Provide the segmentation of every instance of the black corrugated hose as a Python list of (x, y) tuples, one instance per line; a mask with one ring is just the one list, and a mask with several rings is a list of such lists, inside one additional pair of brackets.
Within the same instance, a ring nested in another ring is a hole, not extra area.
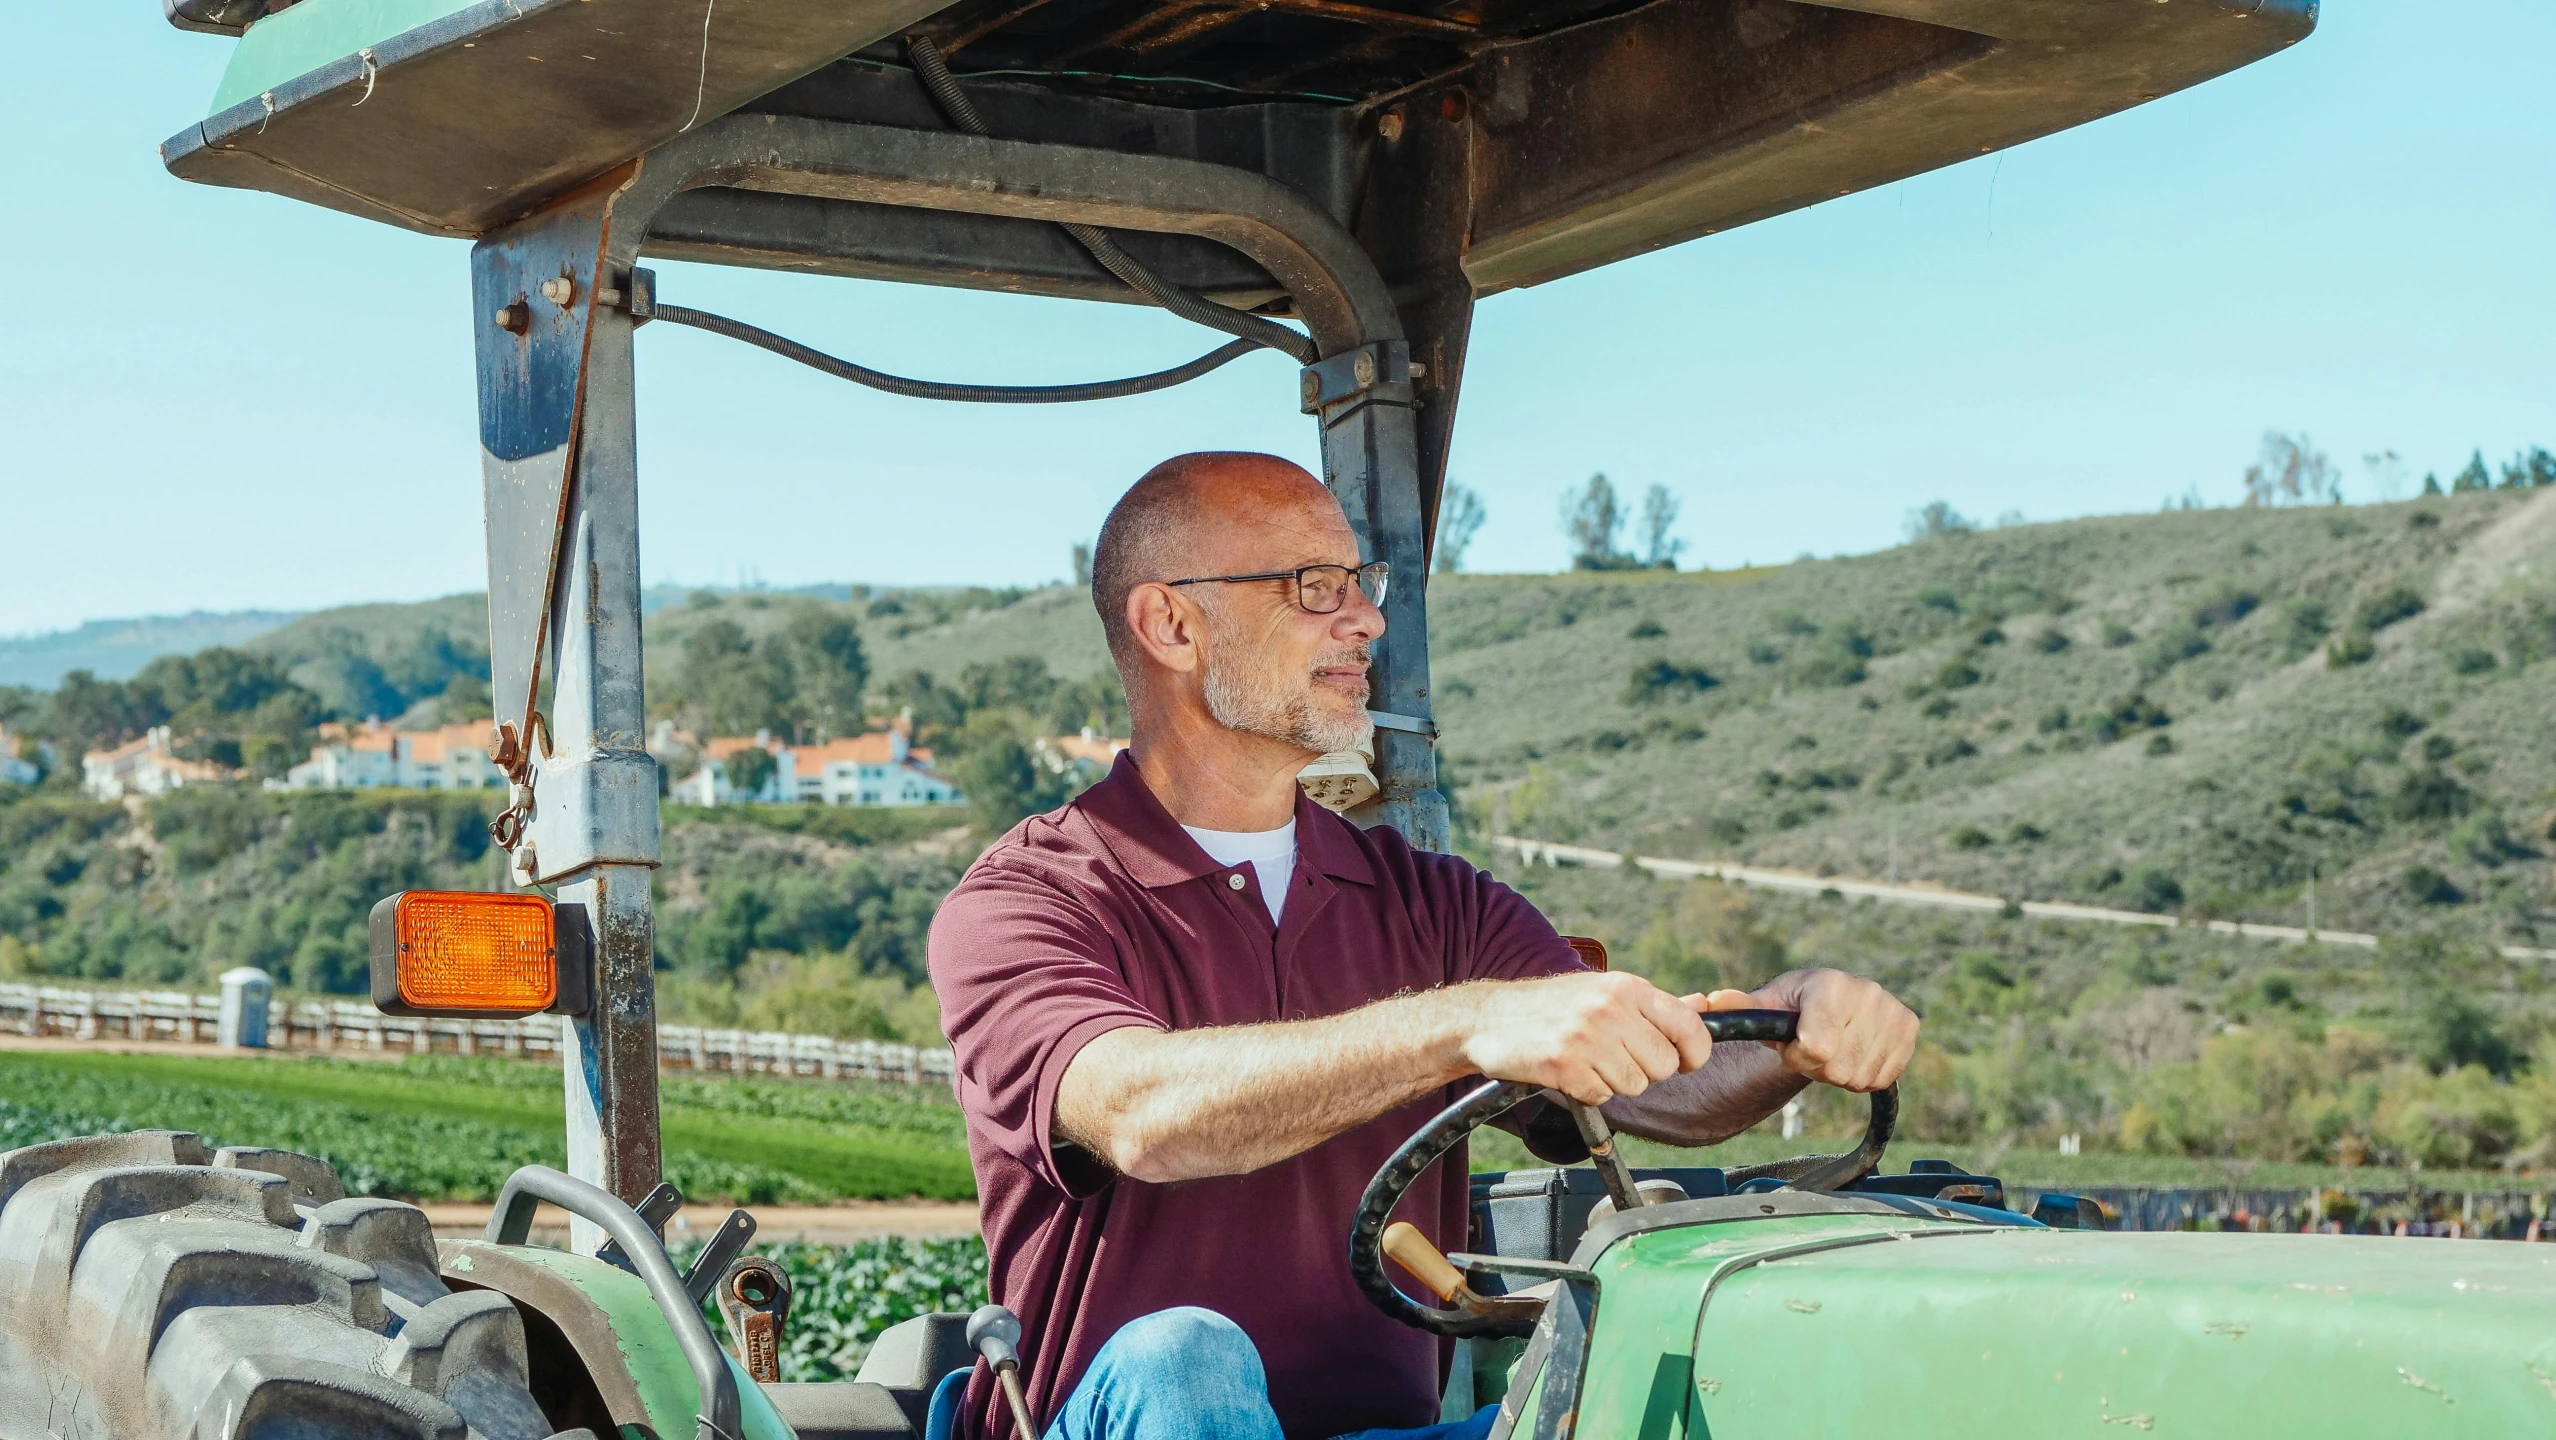
[(1167, 388), (1197, 377), (1261, 348), (1256, 341), (1238, 340), (1178, 367), (1126, 379), (1050, 386), (994, 386), (925, 381), (890, 375), (833, 357), (786, 338), (730, 318), (673, 305), (657, 304), (649, 312), (649, 318), (684, 325), (752, 344), (834, 376), (892, 394), (915, 398), (980, 403), (1057, 403), (1118, 398)]
[[(1093, 226), (1061, 222), (1061, 227), (1115, 277), (1177, 316), (1285, 353), (1308, 366), (1320, 358), (1311, 338), (1274, 321), (1215, 303), (1170, 284), (1122, 250), (1105, 232)], [(991, 131), (959, 85), (932, 39), (920, 35), (907, 38), (907, 49), (915, 72), (951, 126), (972, 135), (991, 138)]]
[[(1119, 380), (1046, 386), (995, 386), (916, 380), (870, 369), (731, 318), (675, 305), (649, 304), (641, 317), (683, 325), (751, 344), (836, 377), (888, 393), (914, 398), (979, 403), (1061, 403), (1125, 397), (1168, 388), (1205, 374), (1263, 347), (1279, 350), (1308, 365), (1319, 357), (1312, 341), (1304, 334), (1265, 318), (1219, 305), (1169, 284), (1126, 253), (1099, 228), (1065, 223), (1062, 227), (1114, 276), (1177, 316), (1238, 337), (1235, 341), (1177, 367)], [(912, 36), (907, 42), (915, 71), (951, 125), (967, 133), (989, 137), (990, 132), (929, 38)]]

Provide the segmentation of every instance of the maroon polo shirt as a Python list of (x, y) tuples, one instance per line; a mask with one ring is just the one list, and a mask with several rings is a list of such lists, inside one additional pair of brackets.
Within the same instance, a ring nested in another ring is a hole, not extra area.
[[(1129, 1320), (1173, 1306), (1203, 1306), (1235, 1320), (1259, 1347), (1276, 1412), (1291, 1440), (1314, 1440), (1371, 1426), (1424, 1426), (1436, 1418), (1441, 1369), (1436, 1338), (1383, 1316), (1353, 1285), (1344, 1240), (1361, 1190), (1393, 1150), (1457, 1092), (1436, 1092), (1290, 1159), (1249, 1174), (1160, 1186), (1119, 1176), (1051, 1132), (1056, 1093), (1070, 1061), (1092, 1037), (1126, 1026), (1179, 1030), (1326, 1017), (1393, 995), (1483, 978), (1530, 978), (1584, 967), (1530, 903), (1457, 857), (1414, 850), (1391, 829), (1362, 831), (1308, 800), (1297, 803), (1298, 857), (1281, 925), (1273, 931), (1252, 866), (1218, 867), (1176, 824), (1123, 753), (1108, 776), (1059, 810), (1027, 820), (985, 852), (941, 907), (930, 930), (930, 965), (968, 1125), (995, 1298), (1021, 1316), (1031, 1406), (1048, 1418), (1107, 1339)], [(1444, 1249), (1462, 1248), (1468, 1200), (1462, 1149), (1413, 1185), (1401, 1211)], [(966, 1407), (975, 1435), (1007, 1435), (1012, 1428), (983, 1372)]]

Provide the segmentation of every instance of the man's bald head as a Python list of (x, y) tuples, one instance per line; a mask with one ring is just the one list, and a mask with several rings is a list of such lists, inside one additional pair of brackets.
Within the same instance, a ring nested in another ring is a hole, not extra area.
[(1134, 641), (1127, 622), (1128, 596), (1138, 584), (1219, 573), (1218, 558), (1240, 526), (1284, 519), (1308, 506), (1337, 507), (1325, 487), (1303, 468), (1278, 457), (1252, 452), (1199, 452), (1173, 457), (1150, 469), (1113, 507), (1098, 536), (1092, 566), (1092, 595), (1111, 651), (1124, 674), (1130, 670)]

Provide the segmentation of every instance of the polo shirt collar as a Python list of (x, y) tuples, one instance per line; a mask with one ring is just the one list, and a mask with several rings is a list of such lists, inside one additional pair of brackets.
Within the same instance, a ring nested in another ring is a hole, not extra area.
[[(1135, 765), (1132, 751), (1121, 751), (1107, 775), (1077, 796), (1075, 804), (1131, 878), (1150, 890), (1213, 875), (1221, 868), (1182, 828), (1155, 797)], [(1296, 816), (1299, 865), (1339, 879), (1373, 885), (1373, 870), (1349, 822), (1298, 793)]]

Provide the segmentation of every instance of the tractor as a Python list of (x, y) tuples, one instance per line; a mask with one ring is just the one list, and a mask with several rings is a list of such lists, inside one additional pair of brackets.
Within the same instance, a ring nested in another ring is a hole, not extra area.
[[(887, 392), (967, 403), (1053, 403), (1159, 390), (1263, 347), (1301, 363), (1295, 403), (1320, 426), (1323, 476), (1368, 554), (1399, 571), (1373, 676), (1376, 749), (1349, 814), (1442, 849), (1424, 583), (1475, 301), (1908, 177), (2129, 108), (2274, 54), (2312, 32), (2314, 0), (162, 0), (169, 22), (233, 44), (210, 110), (160, 147), (174, 176), (279, 195), (470, 244), (495, 715), (489, 753), (511, 783), (493, 830), (522, 894), (388, 896), (373, 913), (374, 1002), (397, 1014), (558, 1016), (567, 1102), (566, 1170), (527, 1166), (508, 1180), (484, 1238), (438, 1241), (417, 1207), (347, 1194), (324, 1161), (154, 1129), (61, 1140), (0, 1154), (0, 1437), (116, 1440), (390, 1436), (430, 1440), (880, 1440), (951, 1433), (954, 1386), (980, 1364), (1015, 1378), (1008, 1316), (926, 1315), (881, 1335), (854, 1382), (781, 1384), (771, 1361), (790, 1298), (740, 1210), (680, 1272), (661, 1233), (679, 1197), (661, 1183), (650, 901), (661, 787), (644, 736), (633, 375), (646, 324), (691, 325)], [(1448, 1255), (1392, 1216), (1404, 1187), (1526, 1092), (1484, 1082), (1412, 1135), (1341, 1223), (1349, 1268), (1369, 1303), (1446, 1338), (1448, 1415), (1498, 1402), (1497, 1440), (1655, 1440), (1885, 1433), (2508, 1436), (2556, 1432), (2556, 1258), (2508, 1247), (2319, 1236), (2114, 1233), (2067, 1196), (2015, 1213), (1999, 1180), (1928, 1160), (1885, 1171), (1896, 1097), (1878, 1095), (1860, 1147), (1761, 1168), (1629, 1169), (1594, 1111), (1578, 1114), (1592, 1165), (1476, 1176), (1468, 1247)], [(653, 257), (1159, 306), (1219, 333), (1216, 349), (1157, 374), (1036, 388), (896, 377), (679, 301), (642, 262)], [(1724, 1040), (1782, 1040), (1787, 1015), (1716, 1014)], [(566, 1249), (527, 1243), (540, 1204), (571, 1217)]]

